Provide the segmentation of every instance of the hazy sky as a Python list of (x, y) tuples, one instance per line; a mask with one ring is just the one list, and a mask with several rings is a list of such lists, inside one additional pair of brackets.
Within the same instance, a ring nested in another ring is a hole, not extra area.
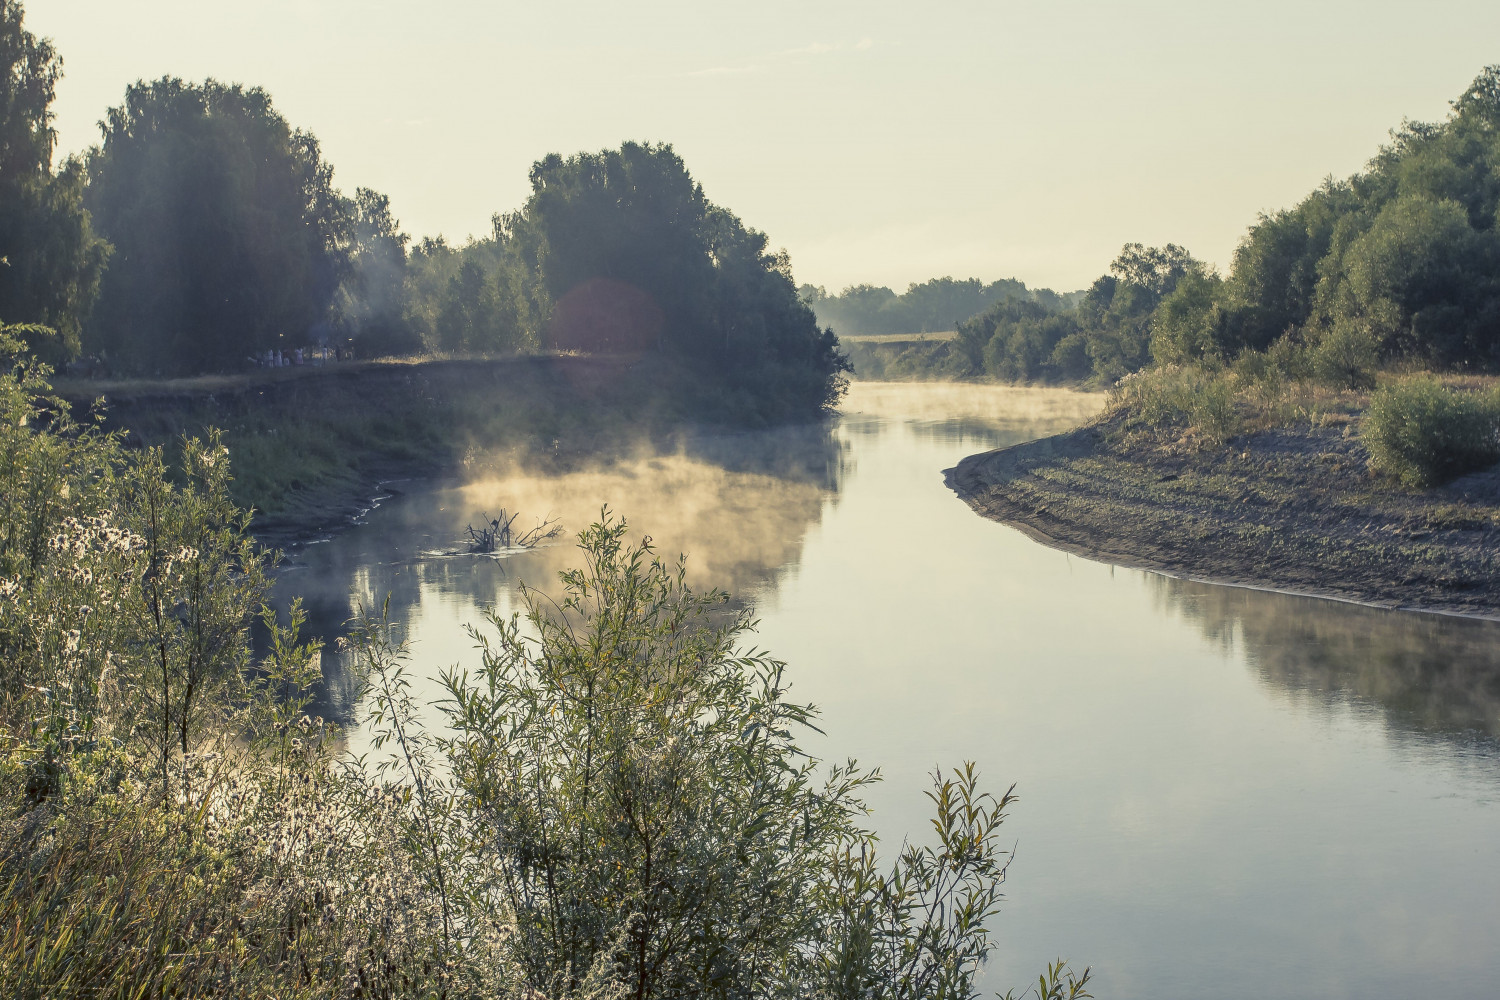
[(1402, 118), (1437, 119), (1486, 63), (1500, 62), (1500, 4), (1492, 0), (1429, 0), (1425, 3), (1337, 2), (944, 3), (826, 2), (685, 3), (278, 0), (231, 4), (180, 0), (26, 0), (27, 27), (54, 39), (66, 62), (56, 110), (62, 150), (79, 151), (98, 139), (96, 123), (133, 80), (171, 74), (263, 85), (290, 123), (316, 133), (343, 189), (370, 186), (388, 193), (404, 227), (415, 235), (485, 233), (492, 212), (513, 210), (525, 199), (529, 165), (545, 153), (600, 149), (630, 138), (672, 142), (711, 197), (790, 251), (797, 279), (836, 288), (864, 281), (897, 287), (938, 275), (1005, 277), (1066, 290), (1088, 284), (1126, 241), (1175, 242), (1222, 266), (1255, 213), (1291, 205), (1324, 177), (1357, 171)]

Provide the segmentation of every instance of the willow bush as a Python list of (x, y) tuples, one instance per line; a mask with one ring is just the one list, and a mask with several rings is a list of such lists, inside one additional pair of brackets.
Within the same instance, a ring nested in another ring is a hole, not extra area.
[(1377, 391), (1372, 398), (1360, 435), (1371, 456), (1371, 467), (1414, 487), (1433, 486), (1500, 461), (1500, 392), (1470, 392), (1448, 388), (1431, 375), (1404, 380)]
[[(0, 330), (10, 364), (0, 381), (0, 851), (0, 994), (18, 997), (371, 997), (664, 998), (669, 997), (972, 998), (1010, 856), (998, 835), (1014, 796), (984, 793), (973, 765), (933, 778), (934, 838), (880, 861), (860, 797), (877, 772), (813, 760), (798, 740), (815, 729), (816, 711), (787, 699), (784, 663), (742, 645), (754, 624), (720, 592), (698, 593), (608, 514), (578, 536), (583, 566), (565, 574), (560, 605), (527, 590), (525, 617), (491, 617), (474, 635), (483, 655), (477, 674), (448, 673), (445, 728), (419, 726), (399, 626), (378, 616), (352, 629), (374, 756), (351, 759), (338, 727), (303, 713), (319, 677), (318, 648), (298, 641), (300, 608), (286, 622), (263, 605), (272, 558), (247, 535), (248, 519), (229, 499), (229, 457), (216, 435), (182, 441), (178, 461), (157, 450), (132, 451), (47, 395), (46, 375)], [(1047, 999), (1086, 996), (1088, 978), (1057, 962), (1033, 990)], [(256, 657), (248, 631), (258, 615), (270, 641)]]

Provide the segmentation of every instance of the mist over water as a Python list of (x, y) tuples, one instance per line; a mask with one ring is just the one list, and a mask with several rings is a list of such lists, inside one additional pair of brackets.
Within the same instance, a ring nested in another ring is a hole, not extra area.
[[(693, 585), (725, 587), (757, 608), (760, 644), (788, 662), (793, 698), (819, 704), (826, 737), (809, 736), (807, 747), (828, 760), (854, 756), (886, 773), (870, 802), (887, 851), (926, 830), (925, 772), (975, 759), (997, 793), (1016, 781), (1020, 799), (1005, 827), (1017, 846), (987, 982), (995, 990), (1020, 985), (1058, 954), (1095, 967), (1099, 997), (1411, 996), (1439, 982), (1456, 995), (1483, 995), (1500, 977), (1500, 685), (1500, 626), (1192, 583), (1093, 563), (1036, 545), (1016, 530), (978, 518), (943, 486), (941, 471), (968, 454), (1063, 430), (1098, 410), (1098, 396), (1003, 387), (857, 384), (834, 423), (758, 434), (699, 435), (555, 476), (527, 472), (525, 462), (478, 468), (465, 484), (404, 484), (360, 526), (299, 553), (281, 580), (285, 592), (307, 596), (313, 631), (334, 636), (354, 605), (389, 601), (412, 635), (415, 673), (476, 661), (463, 625), (478, 622), (480, 606), (514, 610), (518, 582), (551, 588), (557, 571), (574, 563), (571, 539), (499, 559), (448, 555), (481, 511), (522, 510), (521, 524), (551, 513), (576, 531), (606, 503), (672, 558), (685, 552)], [(327, 713), (350, 712), (337, 654), (328, 655)]]

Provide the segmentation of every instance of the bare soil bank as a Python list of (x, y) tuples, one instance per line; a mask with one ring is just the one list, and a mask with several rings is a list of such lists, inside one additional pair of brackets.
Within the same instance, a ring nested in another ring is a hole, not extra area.
[(465, 464), (503, 452), (532, 466), (565, 466), (586, 452), (597, 452), (678, 426), (692, 414), (692, 401), (684, 402), (680, 371), (629, 358), (547, 356), (489, 360), (350, 363), (168, 381), (99, 382), (59, 380), (55, 389), (80, 415), (102, 396), (106, 426), (127, 431), (127, 440), (146, 445), (167, 444), (216, 426), (223, 431), (230, 450), (238, 502), (256, 511), (253, 530), (265, 544), (287, 546), (321, 535), (363, 511), (385, 481), (459, 472)]
[(1397, 608), (1500, 618), (1500, 472), (1493, 469), (1429, 491), (1407, 491), (1369, 472), (1356, 414), (1330, 426), (1299, 425), (1251, 433), (1211, 451), (1172, 446), (1123, 434), (1117, 422), (1104, 421), (1066, 434), (967, 458), (945, 473), (949, 486), (982, 515), (1014, 525), (1040, 542), (1094, 559), (1203, 581), (1300, 593)]

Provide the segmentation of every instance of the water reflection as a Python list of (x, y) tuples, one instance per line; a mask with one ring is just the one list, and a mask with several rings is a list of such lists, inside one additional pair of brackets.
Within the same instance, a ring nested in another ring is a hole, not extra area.
[[(507, 459), (473, 469), (470, 480), (459, 485), (391, 484), (392, 495), (365, 518), (366, 523), (326, 544), (308, 546), (289, 561), (277, 582), (276, 598), (283, 604), (300, 595), (308, 614), (307, 633), (332, 643), (358, 608), (377, 610), (387, 602), (393, 620), (410, 623), (419, 619), (423, 605), (506, 606), (518, 583), (555, 594), (559, 572), (578, 564), (572, 533), (598, 519), (603, 504), (651, 537), (659, 555), (670, 561), (687, 555), (688, 583), (698, 589), (718, 588), (749, 600), (799, 565), (806, 534), (836, 502), (841, 482), (850, 470), (847, 446), (831, 422), (752, 433), (694, 433), (665, 448), (643, 447), (631, 456), (586, 462), (572, 473), (537, 472)], [(517, 526), (556, 516), (565, 529), (557, 541), (494, 557), (461, 554), (465, 526), (503, 509), (522, 512)], [(352, 715), (354, 689), (340, 658), (333, 650), (324, 658), (326, 681), (316, 707), (325, 716), (348, 720)], [(450, 639), (463, 642), (461, 626)]]
[(1105, 403), (1103, 394), (1060, 391), (1054, 388), (1012, 387), (972, 384), (892, 383), (856, 383), (841, 411), (844, 425), (853, 434), (875, 435), (887, 428), (892, 417), (898, 419), (915, 440), (944, 444), (963, 444), (977, 451), (1010, 445), (1075, 426), (1096, 415)]
[(1406, 730), (1500, 737), (1500, 623), (1385, 611), (1349, 604), (1198, 583), (1152, 575), (1148, 579), (1160, 606), (1177, 613), (1226, 650), (1241, 648), (1248, 663), (1268, 685), (1299, 697), (1356, 699), (1382, 706), (1393, 724)]
[[(985, 989), (1017, 986), (1059, 952), (1096, 966), (1099, 996), (1406, 996), (1439, 981), (1459, 995), (1489, 995), (1500, 973), (1492, 943), (1500, 923), (1499, 626), (1193, 584), (1071, 558), (976, 516), (943, 485), (941, 470), (974, 452), (1060, 431), (1098, 411), (1100, 397), (1042, 390), (859, 384), (833, 424), (757, 435), (705, 435), (555, 475), (497, 462), (446, 490), (408, 483), (362, 527), (300, 553), (280, 584), (309, 598), (316, 631), (333, 636), (353, 605), (385, 597), (416, 639), (414, 681), (474, 656), (465, 631), (482, 603), (513, 608), (516, 581), (547, 585), (574, 558), (571, 541), (504, 559), (436, 558), (484, 508), (559, 515), (575, 530), (608, 502), (670, 555), (686, 551), (694, 585), (727, 587), (754, 603), (763, 626), (755, 641), (789, 662), (793, 698), (822, 705), (825, 736), (808, 742), (812, 753), (879, 764), (889, 779), (869, 794), (886, 848), (929, 830), (923, 776), (935, 765), (975, 759), (993, 783), (1019, 782), (1023, 801), (1006, 827), (1020, 845)], [(336, 657), (328, 657), (329, 704), (349, 708)], [(423, 704), (442, 696), (431, 684), (413, 693)]]

